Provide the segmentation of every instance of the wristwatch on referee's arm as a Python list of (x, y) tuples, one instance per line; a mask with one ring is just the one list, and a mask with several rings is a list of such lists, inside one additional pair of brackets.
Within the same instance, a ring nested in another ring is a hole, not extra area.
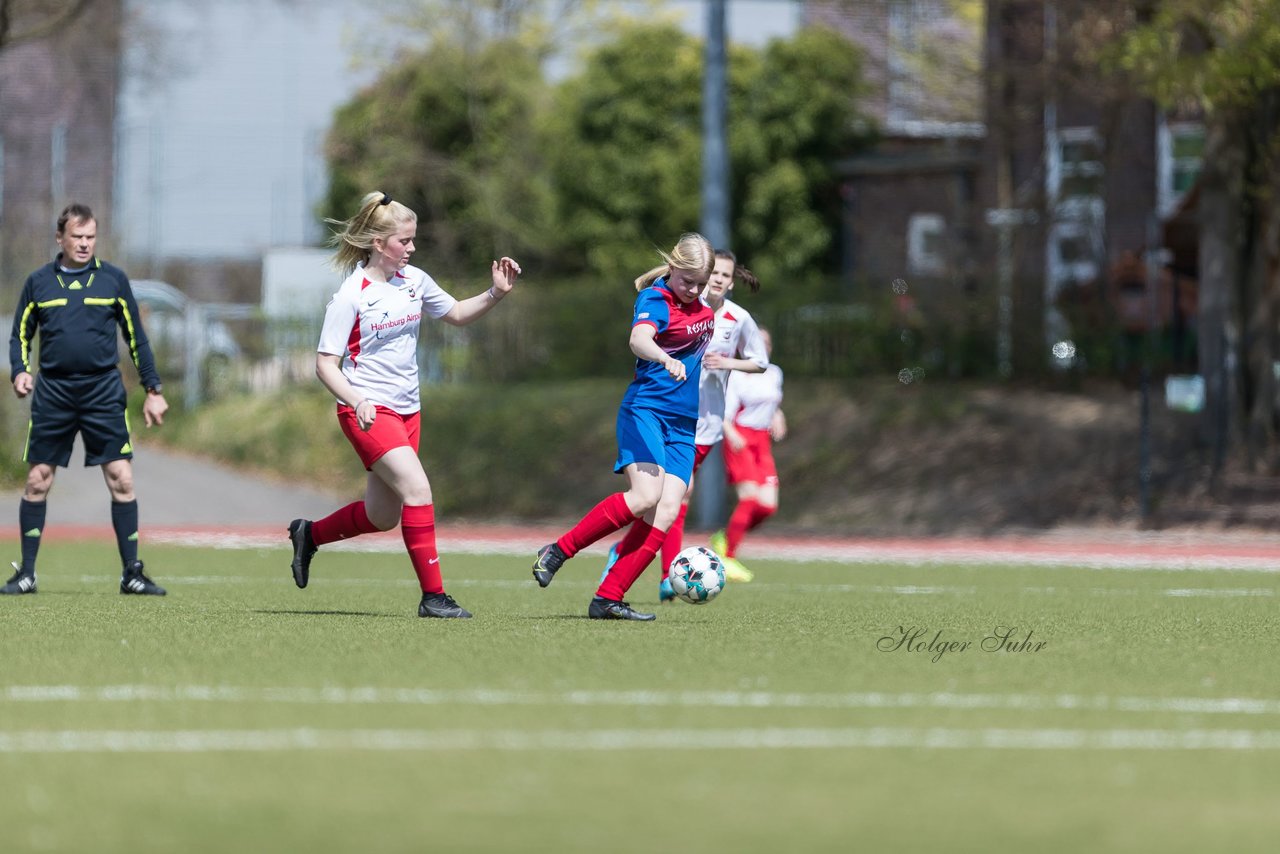
[(154, 394), (158, 395), (162, 394), (162, 390), (163, 388), (162, 383), (157, 382), (153, 385), (146, 388), (147, 394)]

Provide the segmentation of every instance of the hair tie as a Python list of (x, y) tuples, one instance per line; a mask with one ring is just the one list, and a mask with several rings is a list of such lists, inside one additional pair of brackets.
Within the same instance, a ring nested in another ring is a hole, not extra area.
[(384, 193), (379, 203), (380, 206), (385, 206), (390, 204), (392, 200), (391, 196)]

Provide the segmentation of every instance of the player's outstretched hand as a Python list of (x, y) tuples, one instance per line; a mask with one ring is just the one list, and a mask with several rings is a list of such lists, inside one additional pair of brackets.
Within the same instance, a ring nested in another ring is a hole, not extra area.
[(513, 289), (515, 282), (521, 271), (519, 264), (514, 259), (504, 256), (499, 260), (492, 262), (492, 280), (494, 289), (504, 295)]

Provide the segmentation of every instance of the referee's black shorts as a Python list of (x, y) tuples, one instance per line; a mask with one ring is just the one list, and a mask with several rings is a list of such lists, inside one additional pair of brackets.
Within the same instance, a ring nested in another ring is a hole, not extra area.
[(119, 370), (113, 370), (88, 377), (61, 377), (38, 373), (35, 384), (27, 440), (23, 459), (29, 464), (41, 463), (63, 467), (69, 464), (76, 434), (80, 432), (85, 449), (85, 466), (96, 466), (120, 459), (133, 459), (127, 417), (127, 395)]

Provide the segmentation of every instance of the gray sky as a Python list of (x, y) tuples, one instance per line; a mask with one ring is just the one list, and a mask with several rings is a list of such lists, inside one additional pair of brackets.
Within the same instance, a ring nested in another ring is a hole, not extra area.
[[(137, 30), (119, 105), (116, 210), (111, 230), (130, 258), (189, 257), (254, 258), (271, 246), (312, 244), (322, 238), (312, 213), (327, 184), (320, 147), (334, 109), (373, 77), (377, 57), (361, 57), (354, 42), (358, 27), (365, 27), (367, 4), (356, 0), (309, 0), (291, 3), (254, 0), (125, 0)], [(728, 30), (732, 40), (755, 44), (792, 33), (798, 21), (799, 4), (782, 0), (735, 0), (729, 4)], [(698, 0), (664, 3), (692, 34), (703, 34), (706, 6)], [(147, 73), (156, 66), (167, 73)]]

